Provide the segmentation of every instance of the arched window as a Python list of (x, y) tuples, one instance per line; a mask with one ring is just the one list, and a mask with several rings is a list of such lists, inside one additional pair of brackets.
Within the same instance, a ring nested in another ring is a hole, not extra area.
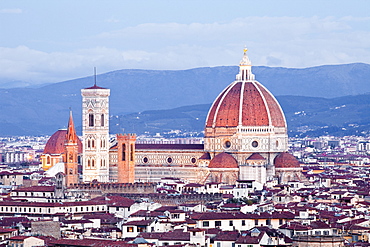
[(101, 114), (101, 126), (104, 126), (104, 114)]
[(95, 165), (95, 160), (93, 158), (91, 161), (91, 165), (94, 169)]
[(91, 147), (91, 143), (89, 139), (87, 142), (87, 147), (90, 148)]
[(122, 161), (123, 161), (127, 160), (125, 159), (126, 153), (126, 145), (124, 144), (122, 144)]
[(94, 126), (94, 116), (91, 112), (89, 115), (89, 126), (92, 127)]
[(96, 141), (92, 140), (92, 145), (93, 149), (95, 146), (95, 142)]
[(87, 165), (90, 169), (91, 163), (91, 161), (89, 160), (88, 160)]
[(47, 156), (47, 164), (50, 164), (50, 156)]

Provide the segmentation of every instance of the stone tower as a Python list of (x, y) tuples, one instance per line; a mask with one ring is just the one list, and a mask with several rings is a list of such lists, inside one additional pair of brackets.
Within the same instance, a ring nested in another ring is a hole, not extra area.
[(65, 174), (65, 184), (67, 187), (71, 184), (76, 184), (79, 182), (78, 167), (78, 137), (76, 133), (72, 116), (72, 112), (70, 112), (70, 114), (67, 131), (64, 145), (65, 149), (64, 155), (63, 156), (63, 160), (65, 168), (64, 172)]
[(83, 182), (89, 182), (95, 180), (102, 182), (109, 182), (109, 103), (110, 89), (103, 88), (96, 85), (96, 82), (95, 85), (81, 90), (82, 100), (82, 114), (83, 136)]
[(135, 149), (136, 135), (134, 134), (127, 134), (123, 135), (118, 133), (117, 138), (117, 147), (118, 151), (117, 155), (118, 177), (118, 183), (134, 183), (135, 177)]

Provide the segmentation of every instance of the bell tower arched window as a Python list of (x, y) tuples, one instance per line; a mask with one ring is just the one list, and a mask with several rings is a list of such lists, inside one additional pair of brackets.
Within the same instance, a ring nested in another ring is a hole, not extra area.
[(94, 125), (94, 114), (90, 113), (89, 116), (89, 127), (93, 127)]

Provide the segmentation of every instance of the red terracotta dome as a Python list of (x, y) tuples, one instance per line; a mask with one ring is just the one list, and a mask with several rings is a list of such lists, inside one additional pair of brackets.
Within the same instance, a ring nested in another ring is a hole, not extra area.
[(206, 123), (206, 127), (235, 127), (239, 125), (246, 126), (265, 126), (286, 127), (285, 118), (279, 104), (269, 91), (256, 81), (244, 81), (242, 82), (235, 82), (228, 86), (217, 98), (214, 102), (208, 114)]
[(279, 104), (272, 94), (261, 84), (254, 79), (251, 68), (251, 64), (245, 50), (243, 58), (239, 66), (240, 70), (235, 81), (223, 90), (223, 92), (217, 97), (209, 111), (206, 122), (206, 127), (226, 127), (249, 126), (263, 126), (286, 127), (285, 117)]
[(276, 168), (300, 168), (300, 165), (298, 160), (291, 154), (287, 152), (283, 152), (281, 153), (275, 157), (274, 162), (275, 169)]
[(238, 168), (238, 164), (235, 158), (229, 154), (224, 152), (215, 156), (210, 162), (208, 168)]
[(258, 153), (253, 153), (252, 155), (247, 158), (247, 160), (266, 160), (263, 156)]
[[(45, 146), (44, 151), (43, 153), (48, 154), (59, 154), (64, 153), (64, 145), (67, 139), (67, 131), (66, 129), (62, 129), (57, 131), (50, 137)], [(82, 153), (82, 144), (79, 138), (78, 139), (78, 152), (81, 153)]]

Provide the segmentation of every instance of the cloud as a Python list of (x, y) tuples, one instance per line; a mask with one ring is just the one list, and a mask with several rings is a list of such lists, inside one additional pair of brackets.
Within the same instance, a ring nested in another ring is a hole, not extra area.
[(30, 81), (34, 83), (55, 82), (92, 74), (93, 67), (97, 67), (99, 73), (126, 68), (149, 69), (184, 69), (197, 67), (227, 65), (237, 65), (241, 57), (244, 45), (248, 46), (250, 59), (254, 65), (280, 66), (287, 67), (307, 67), (326, 64), (337, 64), (357, 62), (370, 63), (370, 31), (369, 18), (352, 17), (348, 16), (340, 18), (330, 17), (322, 18), (313, 16), (309, 18), (303, 17), (249, 17), (236, 19), (229, 22), (199, 23), (146, 23), (109, 32), (100, 33), (85, 40), (82, 45), (83, 49), (75, 48), (65, 52), (47, 52), (23, 46), (19, 46), (14, 48), (0, 47), (0, 78)]
[(0, 13), (3, 14), (21, 14), (23, 12), (22, 9), (16, 8), (12, 9), (0, 9)]

